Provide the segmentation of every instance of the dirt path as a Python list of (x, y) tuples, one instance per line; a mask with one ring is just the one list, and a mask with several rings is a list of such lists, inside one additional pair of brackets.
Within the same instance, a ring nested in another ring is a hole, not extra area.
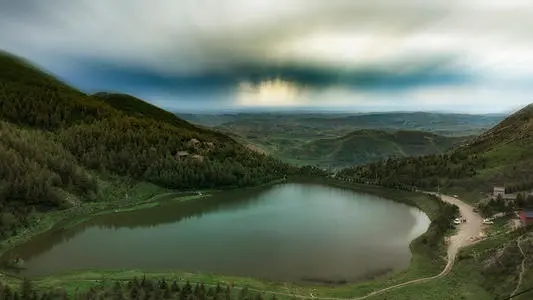
[[(458, 229), (457, 234), (451, 237), (448, 249), (448, 264), (452, 264), (460, 248), (468, 246), (478, 241), (482, 232), (483, 222), (483, 218), (478, 214), (474, 212), (472, 206), (456, 198), (441, 194), (440, 196), (443, 201), (449, 203), (456, 205), (459, 209), (462, 218), (466, 219), (466, 222), (458, 225)], [(430, 194), (436, 195), (436, 193), (427, 193)]]
[(525, 234), (523, 235), (521, 235), (517, 240), (517, 245), (523, 257), (523, 259), (521, 265), (521, 270), (519, 276), (519, 280), (518, 280), (516, 288), (514, 290), (510, 295), (511, 297), (515, 295), (519, 290), (522, 283), (524, 274), (526, 270), (525, 265), (527, 258), (527, 257), (522, 248), (520, 244), (521, 239), (522, 239)]
[[(447, 254), (447, 263), (442, 272), (434, 276), (410, 281), (399, 284), (373, 292), (365, 296), (353, 299), (361, 300), (365, 299), (402, 287), (414, 284), (422, 283), (443, 277), (449, 273), (454, 265), (455, 259), (460, 249), (474, 243), (479, 240), (480, 235), (482, 232), (482, 224), (483, 220), (481, 216), (473, 211), (473, 207), (458, 199), (450, 196), (440, 194), (441, 199), (445, 202), (458, 206), (462, 218), (466, 219), (466, 222), (458, 225), (458, 229), (457, 234), (451, 237), (448, 247)], [(428, 194), (437, 195), (436, 193), (426, 192)]]

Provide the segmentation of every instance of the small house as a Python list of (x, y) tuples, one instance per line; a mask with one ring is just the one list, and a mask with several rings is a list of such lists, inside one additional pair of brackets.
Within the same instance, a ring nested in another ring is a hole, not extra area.
[(176, 155), (177, 158), (183, 158), (189, 156), (189, 153), (186, 151), (178, 151)]
[(194, 139), (190, 139), (188, 143), (188, 146), (191, 147), (197, 147), (200, 143), (201, 142), (197, 139), (193, 138)]
[(505, 187), (494, 187), (493, 190), (493, 197), (495, 198), (499, 196), (500, 194), (502, 198), (505, 198)]
[(527, 208), (525, 208), (521, 210), (519, 215), (520, 217), (521, 223), (525, 226), (532, 224), (533, 224), (533, 208), (531, 207)]
[(203, 162), (204, 161), (204, 157), (201, 155), (195, 154), (190, 157), (200, 162)]

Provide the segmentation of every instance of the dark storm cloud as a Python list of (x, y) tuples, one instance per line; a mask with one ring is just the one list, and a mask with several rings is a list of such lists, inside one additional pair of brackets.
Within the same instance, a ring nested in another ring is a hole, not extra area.
[(134, 87), (138, 89), (148, 88), (154, 90), (158, 89), (169, 91), (193, 91), (203, 89), (225, 89), (229, 87), (235, 87), (242, 82), (257, 84), (265, 80), (274, 80), (278, 79), (291, 82), (301, 87), (314, 88), (326, 88), (334, 86), (360, 90), (376, 89), (385, 90), (397, 90), (408, 89), (418, 86), (463, 85), (472, 80), (468, 74), (451, 72), (443, 70), (442, 66), (446, 66), (446, 59), (438, 61), (429, 61), (422, 65), (418, 64), (417, 68), (404, 72), (399, 71), (393, 72), (375, 69), (341, 70), (343, 69), (299, 65), (245, 66), (235, 66), (231, 69), (220, 71), (206, 72), (192, 75), (168, 74), (126, 65), (115, 65), (109, 62), (89, 61), (82, 63), (78, 62), (77, 71), (73, 76), (75, 84), (88, 91), (95, 91), (101, 89), (106, 89)]
[(73, 0), (0, 0), (0, 48), (24, 56), (86, 90), (168, 91), (232, 89), (242, 81), (254, 83), (265, 79), (278, 78), (311, 88), (322, 89), (339, 86), (365, 92), (364, 98), (372, 98), (367, 90), (381, 94), (390, 92), (389, 98), (399, 102), (396, 92), (409, 93), (403, 99), (424, 97), (425, 101), (442, 101), (443, 95), (469, 99), (489, 95), (485, 88), (500, 83), (533, 78), (530, 67), (533, 63), (533, 2), (517, 0), (403, 0), (178, 0)]

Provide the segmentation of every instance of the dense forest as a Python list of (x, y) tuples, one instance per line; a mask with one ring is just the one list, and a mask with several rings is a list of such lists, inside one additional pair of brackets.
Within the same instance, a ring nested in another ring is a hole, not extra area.
[(20, 287), (14, 288), (0, 283), (0, 299), (5, 300), (42, 300), (69, 299), (85, 300), (108, 299), (122, 300), (133, 299), (148, 299), (161, 300), (165, 299), (194, 300), (228, 300), (232, 299), (245, 300), (277, 299), (274, 295), (267, 298), (260, 293), (249, 291), (246, 287), (241, 289), (230, 288), (228, 285), (224, 286), (219, 284), (207, 286), (203, 284), (179, 283), (173, 280), (152, 280), (144, 277), (139, 279), (137, 277), (127, 281), (116, 281), (113, 283), (99, 285), (91, 288), (87, 291), (77, 293), (69, 295), (64, 289), (60, 289), (47, 291), (41, 291), (33, 287), (32, 283), (27, 280), (23, 281)]
[(339, 179), (344, 180), (370, 184), (375, 184), (393, 188), (405, 189), (406, 190), (435, 188), (444, 183), (456, 181), (467, 178), (471, 178), (477, 174), (476, 168), (483, 168), (486, 163), (486, 158), (480, 156), (457, 153), (455, 154), (432, 155), (416, 157), (389, 159), (375, 163), (343, 169), (337, 175)]
[(100, 193), (99, 183), (104, 175), (120, 176), (153, 183), (162, 187), (174, 189), (192, 189), (229, 188), (259, 185), (299, 174), (315, 174), (320, 171), (312, 168), (296, 168), (267, 155), (253, 151), (223, 134), (195, 126), (172, 114), (131, 96), (100, 93), (95, 95), (87, 95), (67, 85), (18, 58), (0, 52), (0, 154), (0, 239), (16, 233), (18, 224), (27, 225), (26, 218), (31, 211), (70, 207), (73, 201), (96, 201), (106, 197)]

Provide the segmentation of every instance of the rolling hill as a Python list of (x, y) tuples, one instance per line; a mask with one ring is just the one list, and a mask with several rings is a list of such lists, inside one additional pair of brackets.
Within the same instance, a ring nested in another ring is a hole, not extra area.
[(281, 157), (291, 157), (293, 162), (307, 164), (316, 164), (323, 167), (333, 167), (333, 168), (350, 166), (369, 163), (393, 157), (397, 157), (418, 156), (422, 155), (443, 153), (449, 149), (469, 139), (469, 137), (449, 137), (441, 136), (431, 133), (419, 131), (400, 131), (392, 132), (376, 130), (358, 130), (339, 138), (331, 138), (315, 140), (296, 148), (289, 148), (281, 153)]
[[(268, 153), (286, 162), (299, 165), (304, 164), (312, 164), (324, 167), (344, 167), (356, 164), (366, 163), (394, 156), (404, 156), (437, 153), (442, 153), (448, 145), (453, 145), (453, 137), (460, 141), (482, 133), (503, 120), (505, 116), (496, 114), (484, 115), (420, 112), (353, 113), (321, 112), (242, 112), (211, 114), (178, 114), (191, 122), (212, 128), (229, 136), (262, 152)], [(428, 142), (428, 151), (421, 151), (400, 145), (395, 147), (385, 140), (395, 140), (394, 133), (399, 132), (424, 132), (442, 137), (436, 139), (436, 143)], [(365, 130), (376, 131), (372, 134), (358, 135)], [(444, 137), (452, 138), (448, 144)], [(375, 134), (375, 139), (370, 137)], [(354, 148), (356, 142), (359, 144)]]
[(14, 234), (18, 225), (26, 223), (26, 217), (32, 211), (68, 207), (80, 201), (98, 201), (107, 197), (101, 186), (114, 184), (109, 179), (118, 177), (141, 182), (148, 182), (164, 188), (181, 189), (219, 188), (257, 185), (281, 178), (287, 174), (296, 170), (274, 158), (251, 150), (224, 134), (195, 126), (165, 111), (136, 98), (126, 95), (101, 93), (91, 96), (67, 85), (23, 60), (7, 53), (0, 53), (0, 238)]
[(339, 137), (360, 129), (371, 129), (388, 131), (409, 130), (425, 131), (440, 135), (451, 136), (458, 136), (477, 135), (492, 127), (505, 118), (505, 115), (499, 114), (477, 115), (449, 113), (415, 112), (354, 113), (332, 113), (286, 112), (274, 113), (270, 112), (242, 113), (235, 113), (209, 114), (177, 114), (181, 117), (193, 123), (216, 128), (223, 131), (230, 131), (239, 134), (244, 137), (248, 135), (284, 135), (298, 138), (308, 136), (314, 138)]
[(533, 155), (533, 105), (529, 105), (508, 117), (494, 127), (472, 140), (441, 155), (434, 155), (394, 159), (366, 165), (343, 169), (338, 175), (346, 180), (352, 181), (377, 183), (381, 185), (408, 188), (417, 187), (435, 189), (437, 185), (454, 190), (475, 192), (488, 191), (495, 185), (503, 185), (510, 191), (524, 190), (533, 188)]

